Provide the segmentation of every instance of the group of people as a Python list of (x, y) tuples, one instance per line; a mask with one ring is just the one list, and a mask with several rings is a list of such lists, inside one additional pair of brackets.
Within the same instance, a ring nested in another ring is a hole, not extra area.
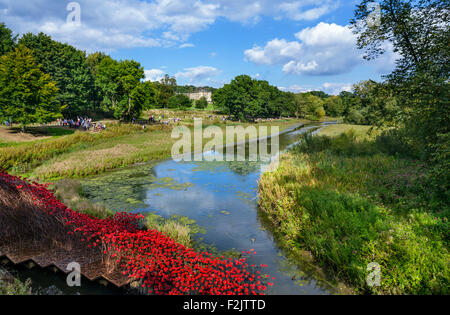
[(149, 123), (160, 123), (164, 125), (168, 125), (173, 122), (173, 123), (177, 123), (182, 121), (182, 119), (180, 118), (166, 118), (169, 120), (164, 120), (165, 118), (164, 114), (159, 118), (158, 119), (153, 115), (152, 114), (149, 118)]
[(90, 131), (92, 127), (94, 131), (98, 131), (105, 130), (107, 126), (99, 122), (98, 123), (94, 122), (92, 122), (92, 118), (83, 118), (77, 117), (77, 119), (76, 120), (70, 119), (71, 120), (65, 119), (57, 119), (57, 122), (58, 126), (69, 127), (69, 128), (78, 129), (82, 129), (85, 131)]

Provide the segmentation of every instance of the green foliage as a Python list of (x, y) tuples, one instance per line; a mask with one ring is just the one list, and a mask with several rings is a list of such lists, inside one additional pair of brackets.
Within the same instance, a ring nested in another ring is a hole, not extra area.
[(341, 117), (344, 113), (345, 109), (344, 104), (342, 100), (339, 96), (333, 96), (324, 100), (324, 102), (323, 106), (325, 111), (326, 111), (327, 115), (334, 117)]
[(324, 102), (321, 98), (310, 93), (302, 93), (296, 95), (296, 99), (295, 103), (297, 116), (308, 118), (315, 120), (319, 119), (325, 116), (324, 106)]
[(13, 147), (0, 147), (0, 165), (7, 170), (13, 170), (24, 173), (34, 167), (41, 165), (44, 162), (63, 153), (75, 148), (77, 146), (85, 147), (91, 144), (102, 142), (109, 139), (131, 134), (143, 130), (137, 126), (123, 125), (115, 125), (109, 126), (104, 132), (96, 134), (81, 132), (77, 132), (72, 135), (63, 136), (55, 139), (44, 140), (36, 142), (23, 144)]
[(103, 102), (113, 111), (116, 118), (130, 122), (134, 118), (139, 118), (145, 106), (149, 106), (152, 102), (151, 92), (148, 84), (143, 85), (140, 81), (145, 78), (144, 71), (140, 64), (133, 60), (116, 61), (109, 57), (104, 57), (98, 66), (97, 70), (96, 85), (98, 86), (105, 98)]
[(14, 279), (14, 282), (9, 282), (1, 280), (0, 281), (0, 295), (32, 295), (31, 286), (31, 280), (29, 279), (22, 283), (19, 279)]
[(0, 23), (0, 56), (2, 56), (10, 52), (15, 48), (16, 44), (17, 36), (13, 36), (12, 32), (9, 28), (8, 29), (4, 23)]
[[(307, 137), (305, 142), (290, 153), (282, 157), (278, 171), (264, 175), (260, 184), (260, 202), (261, 208), (283, 241), (284, 246), (291, 250), (309, 250), (319, 263), (332, 270), (362, 293), (387, 294), (448, 294), (450, 277), (448, 265), (449, 258), (448, 245), (449, 226), (448, 219), (449, 212), (448, 199), (440, 197), (428, 180), (431, 170), (424, 163), (406, 158), (396, 158), (382, 153), (383, 148), (371, 138), (358, 136), (352, 131), (334, 138), (324, 137)], [(381, 267), (381, 287), (369, 287), (366, 282), (367, 264), (377, 262)]]
[(241, 75), (232, 80), (230, 84), (226, 84), (223, 88), (216, 90), (213, 95), (213, 101), (215, 105), (226, 113), (232, 116), (237, 120), (249, 121), (260, 118), (280, 117), (282, 110), (280, 106), (283, 102), (282, 98), (283, 94), (278, 88), (272, 86), (266, 81), (255, 80), (246, 75)]
[(169, 98), (167, 106), (171, 109), (188, 109), (192, 107), (192, 102), (189, 98), (189, 97), (183, 94), (177, 94)]
[(15, 50), (6, 55), (0, 57), (0, 117), (6, 118), (10, 118), (15, 122), (22, 124), (24, 126), (33, 123), (42, 123), (51, 121), (61, 116), (61, 106), (55, 100), (58, 90), (54, 82), (51, 81), (50, 75), (43, 73), (40, 68), (35, 62), (31, 50), (21, 45), (19, 45)]
[(165, 219), (162, 217), (152, 213), (149, 213), (146, 217), (145, 222), (145, 226), (147, 229), (156, 230), (169, 237), (174, 240), (178, 243), (183, 245), (187, 247), (193, 247), (193, 242), (191, 238), (191, 229), (189, 225), (183, 224), (174, 218), (169, 219)]
[(213, 92), (218, 89), (208, 86), (200, 87), (199, 87), (191, 85), (187, 85), (183, 86), (175, 86), (174, 91), (175, 93), (180, 94), (195, 93), (193, 92), (204, 91)]
[(177, 88), (176, 78), (171, 78), (170, 76), (166, 74), (165, 77), (160, 80), (160, 82), (154, 82), (154, 86), (156, 91), (156, 97), (155, 95), (156, 103), (156, 107), (159, 108), (168, 108), (168, 103), (170, 98), (175, 95), (175, 91)]
[(208, 106), (208, 102), (206, 98), (207, 97), (201, 97), (200, 99), (195, 102), (195, 108), (203, 110), (207, 108)]
[(73, 180), (67, 179), (56, 182), (53, 186), (53, 189), (55, 197), (67, 206), (76, 211), (82, 213), (87, 214), (93, 217), (101, 219), (105, 219), (115, 214), (104, 206), (99, 204), (95, 204), (91, 202), (83, 196), (82, 187), (80, 182)]
[(450, 115), (448, 103), (449, 85), (448, 79), (450, 59), (448, 40), (449, 36), (448, 18), (449, 10), (448, 1), (434, 0), (409, 1), (401, 0), (380, 0), (381, 16), (380, 25), (372, 28), (365, 23), (360, 23), (360, 20), (367, 18), (370, 13), (367, 8), (368, 0), (363, 0), (357, 8), (352, 24), (355, 32), (358, 36), (358, 47), (366, 50), (366, 59), (374, 59), (385, 51), (386, 41), (390, 42), (401, 57), (396, 63), (397, 67), (393, 73), (386, 77), (385, 88), (385, 102), (388, 115), (384, 115), (382, 108), (374, 106), (375, 116), (382, 118), (378, 124), (395, 128), (396, 132), (390, 132), (390, 136), (397, 136), (402, 149), (406, 145), (415, 156), (419, 156), (433, 164), (436, 170), (433, 176), (440, 176), (433, 179), (436, 183), (446, 180), (443, 187), (448, 187), (448, 177), (441, 178), (442, 171), (448, 164), (448, 136), (450, 121)]
[(90, 113), (100, 110), (95, 107), (95, 95), (94, 78), (86, 62), (85, 52), (76, 49), (69, 45), (52, 40), (50, 36), (40, 33), (36, 35), (29, 33), (22, 36), (19, 40), (19, 44), (31, 49), (37, 64), (41, 65), (41, 69), (44, 73), (49, 74), (59, 90), (56, 99), (60, 106), (64, 108), (63, 113), (65, 117), (85, 116)]

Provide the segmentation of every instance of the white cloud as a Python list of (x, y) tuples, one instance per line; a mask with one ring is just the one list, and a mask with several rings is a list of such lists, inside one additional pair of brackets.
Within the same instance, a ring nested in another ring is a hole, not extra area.
[(211, 79), (221, 73), (221, 71), (213, 67), (205, 66), (197, 66), (199, 67), (185, 68), (183, 72), (179, 72), (174, 76), (178, 79), (176, 80), (182, 79), (186, 80), (188, 83), (193, 84), (199, 84), (202, 82), (209, 81), (213, 80)]
[(291, 60), (298, 57), (302, 52), (302, 47), (301, 43), (297, 42), (289, 42), (284, 39), (274, 39), (266, 44), (264, 48), (256, 46), (251, 49), (245, 51), (246, 60), (262, 65), (267, 65), (282, 64)]
[[(321, 22), (315, 26), (306, 28), (295, 34), (297, 41), (288, 41), (284, 39), (275, 39), (266, 43), (264, 47), (256, 46), (244, 52), (246, 60), (261, 65), (281, 65), (284, 73), (288, 74), (305, 75), (335, 75), (349, 72), (359, 65), (363, 62), (363, 53), (356, 48), (356, 36), (349, 27)], [(387, 46), (387, 51), (382, 61), (378, 61), (378, 67), (380, 67), (380, 71), (391, 69), (398, 55), (394, 54), (392, 48)]]
[(335, 83), (325, 82), (324, 84), (317, 86), (303, 85), (299, 85), (295, 84), (288, 87), (279, 87), (280, 90), (287, 92), (300, 93), (304, 93), (314, 91), (322, 91), (328, 94), (333, 95), (337, 95), (343, 91), (351, 92), (353, 87), (353, 83)]
[(353, 87), (353, 83), (331, 83), (327, 82), (319, 86), (298, 85), (294, 85), (287, 87), (279, 87), (280, 90), (287, 91), (295, 93), (304, 93), (314, 91), (323, 91), (331, 95), (337, 95), (341, 93), (342, 91), (346, 91), (351, 92)]
[(264, 16), (278, 18), (282, 17), (295, 20), (311, 20), (316, 19), (331, 11), (334, 7), (331, 0), (306, 0), (302, 1), (294, 0), (283, 0), (279, 1), (263, 0), (157, 0), (150, 1), (138, 0), (77, 0), (81, 7), (81, 21), (82, 25), (78, 28), (66, 24), (66, 18), (69, 13), (66, 9), (67, 2), (50, 0), (0, 0), (0, 12), (2, 21), (17, 33), (34, 32), (46, 32), (57, 40), (64, 41), (83, 49), (108, 51), (120, 48), (167, 46), (181, 45), (189, 39), (190, 35), (203, 30), (214, 23), (220, 18), (243, 23), (256, 23)]
[(191, 43), (186, 43), (179, 46), (180, 49), (185, 48), (191, 48), (195, 47), (195, 45)]
[(349, 92), (351, 92), (353, 88), (353, 84), (349, 83), (324, 83), (322, 86), (323, 90), (329, 94), (333, 95), (337, 95), (344, 91)]
[(159, 81), (164, 77), (165, 73), (163, 70), (157, 69), (151, 69), (149, 70), (144, 70), (145, 76), (145, 81)]
[[(280, 11), (282, 12), (289, 18), (297, 21), (304, 20), (310, 21), (311, 20), (316, 20), (324, 15), (329, 13), (334, 10), (338, 7), (338, 1), (323, 1), (306, 0), (302, 1), (298, 1), (281, 3), (279, 6)], [(310, 8), (306, 9), (304, 8), (314, 4), (319, 6)]]

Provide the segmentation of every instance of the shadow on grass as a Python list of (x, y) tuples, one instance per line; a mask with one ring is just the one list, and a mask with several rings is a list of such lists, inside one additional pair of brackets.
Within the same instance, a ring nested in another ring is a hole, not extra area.
[[(75, 130), (65, 128), (61, 127), (54, 127), (40, 126), (38, 127), (28, 127), (25, 129), (25, 133), (36, 137), (51, 136), (59, 136), (70, 135), (75, 133)], [(13, 134), (18, 134), (23, 132), (21, 131), (23, 131), (21, 127), (13, 127), (9, 129), (9, 132)]]

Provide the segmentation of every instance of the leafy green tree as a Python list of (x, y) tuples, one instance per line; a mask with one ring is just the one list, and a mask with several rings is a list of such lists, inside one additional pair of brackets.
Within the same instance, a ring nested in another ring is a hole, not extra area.
[(295, 98), (296, 98), (294, 93), (288, 92), (285, 93), (280, 91), (281, 93), (275, 102), (276, 106), (279, 110), (279, 112), (280, 116), (291, 117), (299, 117), (296, 115), (295, 106)]
[(177, 84), (176, 79), (166, 74), (160, 81), (161, 82), (155, 82), (156, 96), (156, 107), (159, 108), (167, 108), (168, 106), (168, 102), (171, 97), (175, 95), (175, 91), (177, 88)]
[(64, 109), (63, 114), (67, 117), (74, 117), (78, 115), (86, 115), (98, 110), (95, 106), (96, 102), (94, 101), (96, 96), (94, 82), (94, 78), (86, 62), (85, 52), (80, 51), (69, 45), (52, 40), (50, 36), (40, 33), (36, 35), (29, 33), (22, 36), (19, 40), (19, 44), (23, 45), (32, 50), (34, 56), (37, 63), (40, 64), (43, 72), (49, 74), (55, 82), (59, 90), (56, 100)]
[(450, 183), (448, 173), (448, 165), (450, 165), (449, 144), (450, 108), (448, 100), (449, 90), (449, 82), (450, 48), (449, 44), (450, 30), (448, 25), (450, 8), (448, 0), (419, 0), (415, 1), (397, 0), (383, 0), (379, 2), (381, 11), (380, 24), (371, 27), (368, 23), (363, 22), (370, 14), (367, 4), (371, 0), (363, 0), (357, 7), (354, 18), (351, 22), (358, 39), (358, 47), (365, 50), (367, 60), (376, 58), (385, 52), (386, 42), (389, 42), (400, 56), (393, 73), (386, 77), (385, 93), (390, 96), (395, 95), (396, 104), (398, 115), (392, 115), (390, 120), (384, 118), (383, 123), (392, 127), (386, 135), (398, 138), (398, 143), (408, 144), (411, 155), (419, 156), (431, 162), (432, 172), (431, 184), (435, 191), (442, 195), (442, 200), (449, 200)]
[(379, 0), (380, 12), (379, 26), (364, 22), (372, 15), (369, 4), (373, 0), (363, 0), (357, 7), (354, 19), (350, 20), (354, 31), (358, 36), (357, 47), (366, 51), (365, 59), (374, 59), (386, 52), (386, 41), (392, 42), (395, 50), (402, 56), (397, 63), (396, 73), (403, 76), (422, 70), (430, 71), (432, 64), (441, 75), (448, 76), (449, 46), (448, 47), (449, 31), (448, 25), (449, 17), (449, 2), (444, 0), (420, 0), (416, 1), (402, 0)]
[(168, 108), (175, 109), (188, 109), (192, 107), (192, 102), (189, 98), (189, 97), (183, 94), (177, 94), (169, 98), (168, 103)]
[(326, 93), (322, 91), (312, 91), (308, 93), (315, 96), (316, 96), (324, 100), (330, 97), (331, 96)]
[(324, 100), (324, 107), (326, 114), (332, 117), (341, 117), (343, 114), (345, 109), (344, 106), (342, 99), (340, 96), (332, 96)]
[(310, 93), (301, 93), (296, 95), (296, 108), (297, 117), (301, 117), (315, 119), (319, 119), (326, 115), (323, 106), (324, 102), (321, 98)]
[(357, 7), (354, 18), (351, 22), (355, 32), (358, 36), (358, 47), (365, 50), (367, 60), (376, 58), (385, 52), (386, 42), (390, 42), (400, 57), (396, 64), (396, 68), (392, 74), (386, 77), (386, 94), (395, 96), (397, 104), (401, 109), (401, 114), (397, 117), (392, 117), (393, 121), (384, 121), (409, 131), (400, 133), (408, 138), (402, 142), (412, 143), (429, 157), (436, 150), (435, 145), (442, 138), (438, 135), (446, 134), (450, 125), (450, 116), (448, 102), (448, 86), (450, 49), (448, 42), (450, 31), (448, 25), (450, 8), (448, 1), (430, 0), (407, 1), (403, 0), (384, 0), (379, 2), (381, 11), (380, 24), (372, 27), (368, 24), (363, 22), (371, 13), (368, 9), (368, 0), (363, 0)]
[(205, 109), (208, 107), (208, 102), (206, 98), (207, 97), (201, 97), (200, 99), (195, 102), (195, 107), (198, 109), (204, 110)]
[(347, 116), (351, 111), (355, 109), (357, 110), (361, 109), (361, 103), (360, 99), (353, 94), (353, 93), (345, 91), (344, 91), (339, 94), (339, 96), (342, 101), (344, 109), (343, 114), (343, 116)]
[(156, 96), (157, 92), (154, 83), (149, 81), (146, 81), (139, 85), (138, 88), (141, 89), (144, 94), (143, 108), (144, 110), (148, 110), (156, 107)]
[(110, 110), (116, 107), (116, 104), (120, 101), (119, 88), (119, 62), (115, 61), (110, 57), (104, 57), (100, 63), (97, 68), (97, 74), (95, 80), (95, 84), (99, 89), (102, 96), (104, 108)]
[(256, 80), (247, 75), (241, 75), (232, 80), (230, 84), (226, 84), (223, 88), (216, 90), (213, 94), (213, 103), (226, 114), (233, 116), (237, 120), (251, 121), (257, 118), (276, 118), (283, 115), (288, 116), (297, 116), (296, 99), (293, 93), (288, 93), (280, 91), (277, 87), (271, 85), (266, 81)]
[(15, 48), (17, 39), (17, 35), (15, 36), (14, 37), (12, 32), (9, 28), (8, 29), (4, 23), (0, 23), (0, 56), (2, 56), (10, 52)]
[(144, 107), (146, 96), (146, 92), (141, 86), (141, 80), (145, 78), (143, 67), (137, 62), (133, 60), (116, 61), (109, 57), (105, 57), (100, 63), (98, 67), (98, 71), (96, 79), (96, 84), (100, 89), (104, 97), (104, 103), (114, 112), (114, 116), (119, 119), (130, 121), (134, 118), (138, 118)]
[(89, 54), (86, 59), (86, 63), (93, 76), (96, 77), (98, 73), (98, 68), (102, 60), (109, 56), (101, 52), (94, 52), (96, 53)]
[(50, 75), (43, 73), (35, 61), (31, 50), (21, 45), (8, 54), (0, 57), (0, 117), (6, 118), (10, 118), (15, 122), (20, 123), (24, 129), (27, 124), (49, 122), (61, 117), (61, 106), (55, 100), (58, 90), (55, 83), (51, 79)]

